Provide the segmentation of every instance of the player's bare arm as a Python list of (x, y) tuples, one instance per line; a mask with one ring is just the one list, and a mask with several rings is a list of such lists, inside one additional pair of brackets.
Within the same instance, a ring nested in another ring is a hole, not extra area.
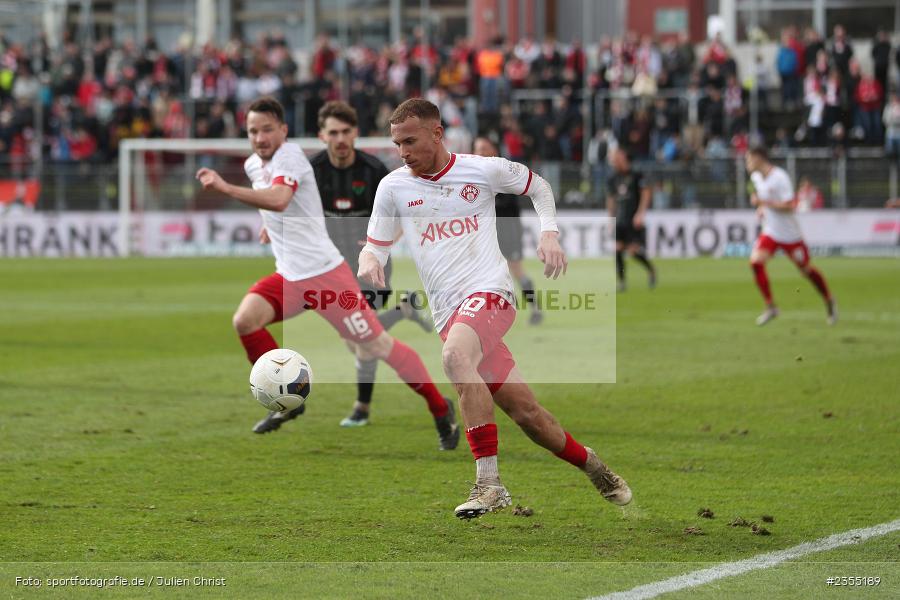
[(364, 249), (360, 252), (359, 259), (359, 268), (357, 277), (379, 288), (386, 288), (384, 268), (378, 258), (370, 251)]
[(537, 253), (539, 258), (545, 265), (544, 272), (545, 276), (549, 278), (556, 279), (567, 271), (567, 258), (564, 251), (558, 241), (558, 232), (554, 231), (542, 231)]
[(260, 244), (266, 245), (271, 243), (271, 240), (265, 227), (263, 225), (259, 232), (259, 240)]
[(227, 195), (253, 207), (279, 212), (284, 211), (288, 206), (294, 193), (293, 189), (287, 185), (275, 184), (271, 188), (256, 190), (250, 188), (228, 184), (214, 169), (202, 168), (197, 172), (196, 177), (206, 190), (213, 190)]

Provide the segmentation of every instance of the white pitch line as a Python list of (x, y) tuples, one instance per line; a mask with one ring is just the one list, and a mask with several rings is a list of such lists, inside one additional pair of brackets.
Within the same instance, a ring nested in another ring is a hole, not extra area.
[(848, 531), (805, 543), (786, 549), (758, 555), (744, 560), (722, 564), (653, 583), (639, 586), (627, 591), (611, 593), (603, 596), (590, 598), (589, 600), (642, 600), (656, 597), (660, 595), (706, 584), (719, 579), (736, 576), (751, 571), (769, 568), (784, 562), (804, 556), (858, 543), (900, 530), (900, 518), (893, 521), (865, 528)]

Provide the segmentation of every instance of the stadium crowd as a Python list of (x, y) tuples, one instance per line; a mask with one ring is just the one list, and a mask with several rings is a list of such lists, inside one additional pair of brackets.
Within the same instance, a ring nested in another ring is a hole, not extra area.
[[(832, 39), (824, 40), (812, 29), (785, 28), (773, 66), (757, 57), (753, 72), (741, 77), (728, 46), (714, 38), (699, 56), (685, 36), (660, 40), (630, 32), (620, 38), (600, 40), (596, 56), (589, 58), (579, 42), (563, 46), (551, 38), (540, 43), (525, 37), (512, 44), (500, 39), (478, 49), (462, 38), (447, 48), (429, 44), (419, 32), (405, 42), (376, 49), (356, 43), (343, 51), (322, 34), (301, 65), (281, 34), (275, 33), (250, 43), (237, 39), (220, 48), (209, 44), (194, 52), (188, 36), (173, 48), (160, 48), (151, 38), (141, 47), (130, 41), (117, 45), (103, 38), (86, 50), (70, 40), (53, 53), (41, 39), (25, 47), (0, 38), (0, 152), (20, 161), (34, 153), (36, 115), (42, 131), (40, 152), (57, 162), (114, 160), (119, 140), (127, 137), (212, 138), (240, 136), (245, 105), (261, 94), (273, 94), (285, 104), (292, 135), (315, 132), (316, 111), (326, 101), (345, 96), (359, 113), (361, 135), (387, 135), (389, 114), (402, 99), (422, 94), (439, 105), (446, 121), (448, 145), (452, 151), (469, 151), (474, 134), (490, 131), (501, 141), (506, 155), (514, 160), (581, 161), (584, 144), (580, 99), (585, 87), (603, 93), (603, 121), (589, 146), (592, 161), (600, 160), (609, 142), (627, 144), (638, 159), (668, 161), (691, 156), (719, 156), (748, 147), (748, 80), (756, 78), (762, 111), (775, 110), (796, 114), (796, 122), (771, 133), (776, 145), (885, 144), (889, 151), (900, 152), (900, 99), (893, 93), (886, 98), (891, 57), (900, 65), (900, 48), (895, 52), (886, 33), (879, 34), (872, 48), (874, 73), (863, 73), (843, 27), (836, 25)], [(540, 90), (539, 98), (513, 107), (510, 95), (514, 90)]]

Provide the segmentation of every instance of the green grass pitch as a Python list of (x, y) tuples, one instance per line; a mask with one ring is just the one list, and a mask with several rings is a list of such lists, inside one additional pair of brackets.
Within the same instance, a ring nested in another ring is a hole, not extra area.
[[(501, 471), (515, 503), (534, 509), (531, 517), (515, 516), (511, 510), (470, 522), (455, 520), (451, 509), (466, 497), (475, 470), (464, 441), (456, 452), (440, 454), (431, 420), (420, 400), (399, 383), (376, 386), (372, 425), (357, 430), (337, 427), (355, 397), (353, 384), (316, 384), (305, 415), (273, 435), (255, 436), (249, 429), (263, 412), (246, 390), (249, 366), (230, 325), (231, 314), (249, 284), (272, 269), (269, 259), (190, 260), (2, 260), (0, 269), (0, 597), (169, 598), (582, 598), (621, 590), (725, 562), (900, 518), (900, 262), (890, 259), (823, 259), (818, 262), (840, 302), (841, 322), (829, 329), (819, 297), (783, 258), (770, 264), (770, 278), (783, 315), (761, 330), (752, 323), (762, 304), (745, 261), (729, 260), (660, 261), (660, 288), (646, 291), (640, 266), (629, 262), (630, 289), (617, 298), (617, 384), (537, 384), (538, 397), (576, 438), (591, 446), (630, 482), (636, 500), (623, 510), (603, 502), (581, 473), (534, 445), (499, 413)], [(700, 597), (846, 597), (850, 591), (824, 587), (826, 576), (880, 576), (881, 585), (864, 590), (866, 597), (895, 597), (900, 587), (900, 535), (896, 534), (699, 588)], [(182, 577), (184, 586), (48, 588), (47, 577)], [(438, 341), (407, 322), (392, 331), (419, 350), (433, 370), (439, 362)], [(552, 357), (578, 352), (525, 327), (518, 341)], [(727, 524), (737, 516), (758, 522), (764, 514), (775, 518), (766, 537)], [(312, 340), (329, 334), (317, 316), (298, 318)], [(571, 326), (574, 315), (549, 313), (546, 328)], [(224, 577), (227, 587), (201, 586), (191, 579)], [(409, 265), (398, 264), (396, 281), (414, 281)], [(42, 588), (16, 583), (16, 577), (41, 577)], [(713, 520), (697, 516), (700, 507), (714, 511)]]

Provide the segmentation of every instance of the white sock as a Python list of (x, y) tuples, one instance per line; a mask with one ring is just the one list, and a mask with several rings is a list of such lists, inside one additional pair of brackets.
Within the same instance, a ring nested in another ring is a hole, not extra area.
[(482, 485), (501, 485), (499, 475), (497, 460), (497, 454), (476, 459), (476, 483)]

